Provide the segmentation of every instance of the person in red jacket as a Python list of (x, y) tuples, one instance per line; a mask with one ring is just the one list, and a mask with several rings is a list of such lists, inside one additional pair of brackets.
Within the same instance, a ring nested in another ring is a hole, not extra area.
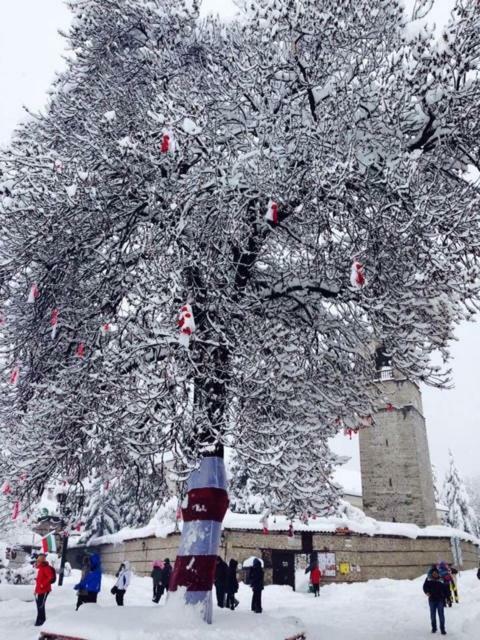
[(313, 591), (315, 596), (316, 597), (320, 595), (319, 591), (321, 578), (321, 571), (317, 564), (311, 569), (310, 576), (310, 581), (313, 587)]
[(37, 573), (34, 592), (37, 608), (37, 618), (34, 626), (42, 626), (46, 619), (45, 606), (47, 597), (51, 590), (51, 586), (54, 579), (54, 573), (52, 568), (46, 560), (45, 554), (39, 554), (36, 561)]

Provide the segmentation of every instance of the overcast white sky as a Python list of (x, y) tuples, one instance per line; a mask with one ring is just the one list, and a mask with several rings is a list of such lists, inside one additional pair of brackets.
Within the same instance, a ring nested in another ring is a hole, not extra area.
[[(68, 28), (70, 13), (61, 0), (0, 0), (0, 143), (7, 142), (14, 126), (22, 117), (22, 106), (26, 105), (33, 109), (39, 109), (45, 103), (45, 95), (56, 71), (62, 68), (62, 54), (64, 43), (57, 33), (58, 28)], [(453, 378), (456, 389), (449, 391), (441, 391), (424, 388), (423, 398), (432, 460), (442, 477), (446, 469), (448, 448), (452, 448), (459, 467), (464, 475), (480, 475), (479, 461), (480, 443), (480, 391), (478, 383), (478, 369), (480, 365), (480, 334), (478, 324), (469, 324), (459, 328), (457, 332), (458, 342), (453, 345)], [(352, 460), (348, 466), (358, 469), (358, 446), (356, 438), (352, 442), (340, 435), (336, 440), (335, 449), (352, 456)], [(232, 15), (235, 10), (232, 0), (204, 0), (204, 10), (218, 12), (222, 15)], [(454, 0), (436, 0), (435, 19), (440, 22), (445, 20)], [(404, 0), (407, 6), (411, 6), (415, 0)]]

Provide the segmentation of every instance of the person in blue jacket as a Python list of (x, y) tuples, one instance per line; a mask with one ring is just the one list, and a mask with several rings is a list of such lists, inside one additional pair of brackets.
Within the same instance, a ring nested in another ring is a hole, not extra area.
[(102, 578), (100, 555), (94, 552), (89, 558), (89, 562), (82, 573), (82, 577), (79, 583), (74, 586), (74, 590), (78, 591), (77, 609), (84, 603), (96, 603), (98, 594), (101, 589), (101, 576)]

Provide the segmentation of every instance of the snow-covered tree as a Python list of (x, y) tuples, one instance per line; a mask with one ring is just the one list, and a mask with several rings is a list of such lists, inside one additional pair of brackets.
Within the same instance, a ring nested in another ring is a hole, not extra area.
[(479, 524), (464, 483), (457, 469), (452, 452), (450, 450), (449, 455), (449, 468), (445, 478), (443, 492), (443, 501), (448, 510), (446, 521), (448, 525), (475, 535), (480, 535)]
[(228, 470), (230, 478), (229, 481), (229, 508), (235, 513), (259, 514), (263, 513), (267, 507), (268, 499), (255, 484), (249, 473), (249, 468), (248, 464), (242, 463), (237, 454), (234, 453), (231, 458)]
[(118, 531), (121, 528), (120, 515), (114, 492), (110, 490), (109, 484), (104, 481), (101, 476), (92, 479), (90, 489), (86, 494), (86, 501), (83, 518), (83, 523), (84, 532), (81, 538), (86, 541), (93, 537), (98, 537)]
[[(446, 380), (441, 369), (428, 363), (431, 352), (440, 351), (446, 361), (455, 324), (473, 314), (478, 301), (479, 194), (466, 175), (479, 161), (473, 118), (480, 103), (476, 33), (480, 9), (477, 2), (460, 0), (440, 46), (427, 29), (408, 30), (401, 3), (394, 0), (273, 0), (248, 1), (241, 22), (199, 21), (197, 2), (170, 0), (88, 0), (72, 4), (75, 14), (70, 40), (73, 55), (66, 73), (56, 81), (48, 110), (19, 129), (3, 164), (1, 301), (5, 320), (0, 341), (5, 364), (1, 393), (2, 430), (9, 444), (2, 466), (24, 501), (56, 473), (80, 484), (93, 468), (133, 469), (138, 480), (160, 467), (165, 453), (172, 455), (182, 478), (201, 460), (212, 459), (220, 476), (224, 444), (234, 447), (257, 483), (274, 482), (277, 498), (290, 510), (331, 509), (336, 494), (318, 479), (327, 477), (333, 459), (324, 443), (344, 424), (356, 426), (382, 402), (372, 388), (374, 348), (381, 345), (392, 355), (397, 371), (435, 385)], [(222, 518), (225, 501), (219, 479), (205, 487), (213, 520)], [(42, 442), (41, 465), (35, 455)]]
[(480, 534), (480, 476), (476, 476), (472, 477), (466, 477), (465, 484), (472, 508), (475, 513), (476, 519), (479, 529), (479, 536)]

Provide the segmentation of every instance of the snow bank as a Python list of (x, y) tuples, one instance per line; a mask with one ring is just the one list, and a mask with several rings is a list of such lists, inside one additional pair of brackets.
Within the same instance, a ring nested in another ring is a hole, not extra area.
[[(194, 610), (184, 608), (180, 602), (170, 599), (165, 605), (165, 597), (158, 606), (152, 603), (151, 579), (134, 576), (126, 595), (125, 608), (118, 608), (110, 591), (115, 579), (108, 575), (104, 576), (98, 605), (85, 605), (75, 613), (76, 594), (72, 588), (79, 578), (79, 571), (74, 571), (62, 588), (55, 585), (47, 603), (47, 621), (42, 630), (58, 631), (90, 640), (245, 640), (283, 640), (305, 629), (308, 640), (403, 640), (431, 637), (428, 604), (422, 590), (424, 576), (414, 580), (396, 580), (384, 579), (355, 584), (334, 584), (322, 586), (320, 599), (308, 593), (308, 584), (298, 571), (298, 588), (296, 592), (285, 586), (267, 586), (263, 593), (263, 615), (256, 615), (250, 612), (251, 590), (241, 582), (237, 596), (240, 603), (235, 612), (215, 607), (213, 626), (204, 625)], [(472, 640), (477, 637), (480, 620), (480, 583), (476, 577), (476, 571), (460, 572), (458, 577), (460, 604), (446, 610), (447, 633), (457, 640)], [(33, 640), (38, 638), (38, 632), (33, 625), (35, 614), (35, 604), (13, 599), (6, 602), (0, 601), (0, 638), (11, 640)]]
[(46, 622), (41, 631), (67, 635), (90, 640), (185, 640), (253, 640), (281, 640), (302, 631), (302, 622), (294, 617), (282, 618), (273, 618), (267, 614), (260, 617), (248, 612), (218, 611), (214, 625), (208, 626), (202, 621), (200, 612), (194, 607), (185, 607), (182, 594), (169, 594), (168, 604), (160, 608), (132, 606), (122, 608), (102, 607), (92, 604), (83, 605), (74, 615), (71, 610), (58, 613)]
[(34, 600), (33, 585), (20, 585), (4, 584), (0, 584), (0, 601), (15, 600), (26, 602), (30, 602)]

